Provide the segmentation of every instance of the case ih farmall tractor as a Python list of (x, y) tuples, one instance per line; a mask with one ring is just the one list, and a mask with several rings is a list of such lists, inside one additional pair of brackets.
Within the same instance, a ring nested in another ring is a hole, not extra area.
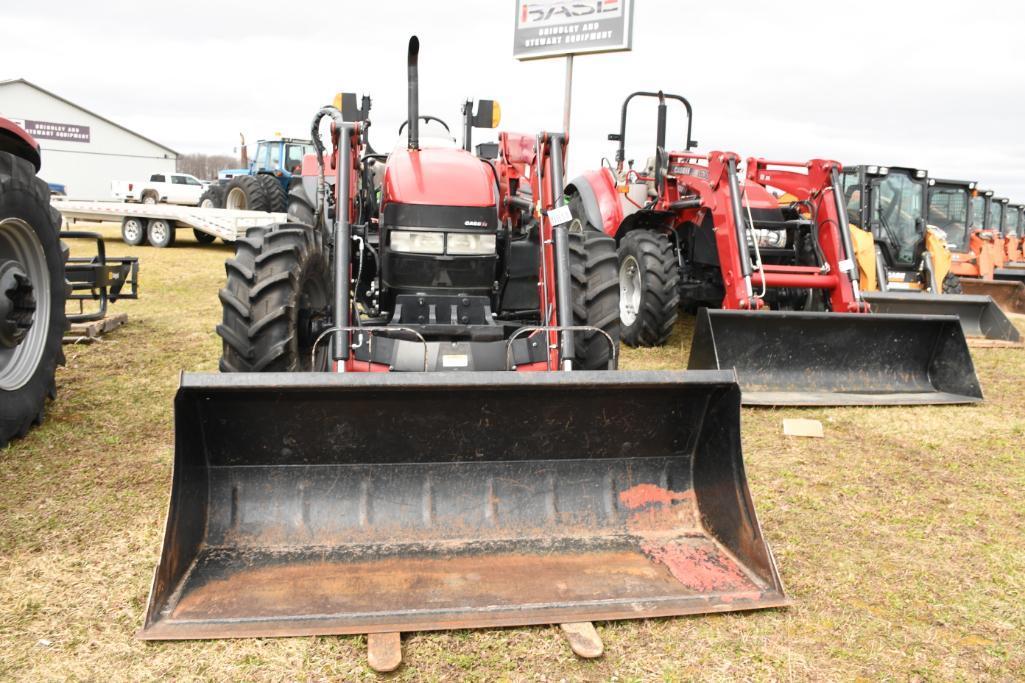
[[(666, 343), (680, 307), (699, 312), (689, 368), (736, 368), (747, 404), (826, 404), (944, 403), (980, 400), (981, 395), (961, 328), (953, 317), (921, 315), (867, 315), (870, 309), (862, 294), (837, 162), (818, 159), (805, 163), (748, 159), (746, 179), (740, 178), (740, 158), (731, 152), (691, 153), (691, 104), (678, 95), (638, 92), (627, 97), (622, 107), (619, 132), (609, 138), (618, 141), (615, 167), (589, 172), (571, 182), (565, 191), (581, 222), (617, 239), (620, 263), (622, 337), (629, 345), (658, 345)], [(624, 168), (628, 108), (638, 96), (658, 100), (655, 156), (644, 172)], [(688, 114), (684, 150), (666, 152), (666, 106), (671, 102), (681, 103)], [(777, 197), (784, 193), (797, 199), (785, 203)]]
[[(420, 132), (438, 119), (419, 114), (416, 40), (409, 44), (409, 107), (405, 141), (386, 156), (368, 152), (369, 120), (349, 107), (325, 107), (315, 117), (312, 134), (319, 153), (305, 165), (303, 194), (293, 193), (296, 222), (250, 230), (226, 265), (221, 375), (184, 375), (176, 401), (176, 461), (167, 530), (141, 637), (154, 639), (365, 633), (398, 654), (398, 631), (571, 622), (782, 606), (786, 600), (747, 491), (739, 446), (739, 390), (730, 372), (614, 372), (619, 323), (617, 259), (613, 239), (576, 221), (562, 199), (565, 138), (559, 133), (500, 134), (497, 159), (477, 157), (448, 137), (440, 142)], [(494, 108), (486, 102), (463, 125), (495, 125)], [(320, 142), (320, 122), (331, 120), (331, 153)]]

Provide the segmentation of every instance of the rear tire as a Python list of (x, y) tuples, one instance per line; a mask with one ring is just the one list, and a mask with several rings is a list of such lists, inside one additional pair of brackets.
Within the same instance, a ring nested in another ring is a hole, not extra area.
[(193, 228), (193, 233), (195, 238), (198, 243), (204, 245), (213, 243), (217, 238), (216, 236), (208, 233), (203, 232), (197, 229)]
[(224, 343), (220, 366), (221, 372), (295, 372), (327, 369), (331, 335), (324, 337), (317, 348), (317, 363), (310, 361), (315, 340), (312, 333), (316, 321), (329, 316), (332, 292), (329, 262), (321, 233), (309, 226), (286, 223), (249, 229), (236, 243), (236, 255), (226, 262), (227, 284), (219, 293), (223, 311), (223, 322), (216, 328)]
[[(29, 162), (5, 152), (0, 152), (0, 266), (7, 274), (0, 277), (5, 283), (0, 294), (0, 329), (4, 338), (17, 336), (18, 342), (10, 347), (0, 347), (0, 448), (12, 439), (24, 436), (33, 425), (41, 423), (44, 418), (46, 399), (56, 397), (55, 371), (58, 364), (63, 364), (62, 339), (66, 327), (65, 304), (67, 293), (65, 276), (66, 248), (59, 239), (60, 217), (50, 206), (50, 192), (46, 183), (36, 177), (34, 168)], [(14, 277), (13, 263), (31, 280), (31, 290), (24, 289), (24, 279)], [(12, 290), (11, 285), (19, 286), (20, 291)]]
[(141, 203), (145, 205), (154, 205), (159, 203), (159, 197), (155, 193), (147, 192), (142, 195), (141, 199)]
[(123, 219), (121, 229), (122, 238), (125, 243), (131, 246), (139, 246), (146, 240), (147, 232), (147, 225), (145, 219), (130, 216)]
[(268, 206), (266, 192), (263, 185), (256, 176), (239, 176), (231, 180), (227, 186), (224, 206), (228, 209), (259, 211), (268, 211)]
[(584, 232), (571, 232), (569, 238), (573, 313), (574, 325), (597, 327), (607, 333), (614, 343), (611, 349), (606, 336), (596, 332), (574, 333), (575, 366), (584, 370), (609, 370), (610, 357), (614, 354), (617, 362), (620, 340), (620, 326), (618, 260), (616, 247), (614, 239), (594, 229), (586, 228)]
[(679, 296), (679, 268), (672, 243), (667, 235), (647, 230), (639, 229), (629, 233), (620, 241), (618, 253), (619, 259), (618, 274), (622, 341), (631, 346), (662, 346), (668, 340), (678, 316)]
[(287, 211), (287, 205), (288, 199), (284, 189), (279, 181), (275, 176), (266, 174), (261, 174), (255, 177), (261, 185), (264, 192), (266, 204), (266, 210), (270, 212), (283, 213)]
[(176, 231), (172, 224), (168, 221), (163, 219), (153, 219), (148, 222), (147, 231), (147, 240), (151, 246), (159, 248), (165, 248), (173, 246), (175, 242)]
[(960, 278), (953, 273), (948, 272), (941, 285), (941, 290), (943, 294), (963, 294), (963, 290)]

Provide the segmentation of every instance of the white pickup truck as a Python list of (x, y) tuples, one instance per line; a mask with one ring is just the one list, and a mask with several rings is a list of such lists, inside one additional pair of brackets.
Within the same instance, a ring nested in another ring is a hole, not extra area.
[(125, 202), (140, 202), (144, 204), (152, 204), (165, 203), (192, 206), (198, 206), (200, 197), (206, 188), (206, 184), (189, 174), (173, 173), (158, 173), (150, 176), (149, 181), (112, 181), (111, 188), (113, 198)]

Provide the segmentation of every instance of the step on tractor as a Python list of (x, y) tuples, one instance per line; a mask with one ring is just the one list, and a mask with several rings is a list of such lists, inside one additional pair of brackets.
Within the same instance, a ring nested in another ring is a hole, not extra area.
[[(962, 290), (966, 275), (980, 260), (961, 251), (961, 244), (968, 244), (970, 199), (975, 185), (966, 181), (930, 179), (924, 169), (878, 165), (846, 166), (841, 179), (852, 234), (869, 234), (872, 240), (866, 243), (875, 253), (863, 251), (857, 260), (864, 297), (876, 312), (898, 314), (944, 314), (957, 316), (967, 337), (1011, 342), (1019, 342), (1019, 333), (993, 298), (986, 293), (965, 294)], [(992, 255), (992, 249), (981, 250), (981, 262), (988, 263)]]
[[(317, 159), (310, 220), (252, 229), (239, 243), (220, 296), (223, 306), (221, 374), (184, 374), (175, 402), (175, 467), (165, 538), (140, 638), (157, 639), (368, 633), (371, 656), (378, 644), (395, 654), (400, 631), (582, 622), (783, 606), (788, 602), (758, 523), (744, 476), (739, 437), (740, 391), (731, 372), (614, 372), (619, 333), (617, 260), (613, 240), (576, 222), (562, 198), (565, 135), (500, 133), (497, 159), (480, 158), (459, 145), (430, 117), (418, 113), (418, 41), (414, 36), (408, 48), (408, 113), (403, 140), (387, 156), (367, 153), (368, 120), (329, 106), (317, 112), (312, 128)], [(493, 126), (493, 107), (480, 105), (470, 124)], [(330, 152), (320, 141), (320, 123), (330, 120)]]
[(203, 208), (221, 208), (282, 213), (287, 211), (289, 191), (299, 182), (303, 158), (314, 150), (309, 139), (279, 137), (258, 141), (256, 152), (251, 163), (247, 157), (244, 136), (242, 140), (242, 168), (220, 170), (217, 180), (200, 196), (199, 206)]
[[(626, 343), (640, 347), (665, 344), (681, 307), (698, 313), (689, 368), (735, 368), (746, 405), (916, 404), (977, 401), (982, 397), (961, 328), (952, 316), (868, 314), (871, 307), (862, 299), (852, 240), (840, 188), (840, 164), (823, 159), (802, 164), (748, 159), (746, 177), (741, 178), (739, 157), (731, 152), (692, 153), (692, 107), (684, 97), (662, 93), (640, 92), (629, 95), (622, 105), (619, 132), (609, 136), (618, 143), (616, 163), (577, 177), (566, 187), (571, 207), (587, 229), (598, 229), (615, 238), (619, 247), (622, 337)], [(642, 172), (624, 166), (629, 105), (638, 98), (654, 98), (658, 104), (655, 154)], [(668, 103), (681, 104), (686, 113), (686, 140), (682, 151), (665, 151)]]
[[(37, 176), (42, 164), (39, 143), (14, 122), (0, 118), (0, 449), (44, 420), (47, 399), (56, 399), (55, 367), (64, 363), (62, 340), (68, 323), (99, 319), (105, 314), (107, 305), (118, 298), (136, 298), (138, 262), (134, 258), (107, 258), (100, 234), (85, 232), (61, 232), (61, 215), (51, 207), (49, 186)], [(70, 248), (65, 240), (88, 240), (96, 244), (95, 256), (69, 257)], [(65, 303), (75, 301), (81, 307), (77, 313), (66, 313)], [(87, 310), (86, 301), (96, 303)]]
[[(928, 224), (943, 231), (951, 259), (951, 272), (958, 277), (958, 289), (966, 295), (990, 297), (1004, 312), (1025, 313), (1025, 284), (1012, 279), (997, 279), (996, 275), (1005, 259), (1003, 239), (998, 228), (994, 228), (994, 210), (990, 207), (999, 206), (997, 210), (1002, 216), (1004, 202), (993, 202), (993, 191), (979, 190), (974, 182), (967, 181), (931, 179), (928, 185)], [(1017, 339), (1018, 332), (1005, 316), (983, 310), (982, 315), (989, 320), (986, 337), (1013, 341)]]

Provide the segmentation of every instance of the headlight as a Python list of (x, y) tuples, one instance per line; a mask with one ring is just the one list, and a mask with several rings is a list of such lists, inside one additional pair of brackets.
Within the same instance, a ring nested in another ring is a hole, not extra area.
[(394, 230), (390, 232), (390, 246), (394, 251), (399, 252), (427, 254), (443, 254), (445, 245), (444, 233), (438, 232), (404, 231)]
[(786, 245), (787, 236), (785, 230), (754, 229), (752, 232), (757, 243), (757, 247), (774, 248), (780, 248)]
[(447, 253), (451, 255), (489, 255), (496, 253), (496, 236), (492, 234), (454, 233), (447, 233)]

